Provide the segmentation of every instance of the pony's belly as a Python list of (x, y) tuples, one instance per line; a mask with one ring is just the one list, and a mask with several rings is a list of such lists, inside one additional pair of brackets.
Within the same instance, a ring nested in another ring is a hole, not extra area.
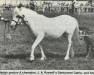
[(45, 35), (45, 37), (47, 37), (58, 38), (62, 36), (60, 35)]
[(55, 31), (53, 32), (46, 32), (45, 37), (47, 37), (58, 38), (62, 36), (63, 32), (59, 32), (59, 33)]

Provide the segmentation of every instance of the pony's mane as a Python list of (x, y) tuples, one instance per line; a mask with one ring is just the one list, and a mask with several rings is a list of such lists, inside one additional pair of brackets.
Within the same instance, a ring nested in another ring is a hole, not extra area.
[(33, 10), (28, 8), (22, 7), (24, 9), (29, 10), (29, 11), (37, 14), (38, 13)]
[(22, 7), (21, 6), (22, 11), (24, 8), (24, 11), (29, 12), (27, 13), (33, 16), (34, 15), (35, 16), (36, 15), (37, 16), (41, 14), (39, 14), (35, 11), (28, 8)]
[(34, 15), (35, 16), (36, 15), (37, 16), (41, 14), (39, 14), (33, 10), (29, 9), (30, 8), (20, 7), (22, 8), (15, 7), (14, 11), (13, 12), (13, 16), (17, 14), (18, 14), (19, 11), (24, 11), (22, 10), (26, 11), (23, 13), (27, 12), (25, 13), (29, 12), (27, 13), (33, 16)]

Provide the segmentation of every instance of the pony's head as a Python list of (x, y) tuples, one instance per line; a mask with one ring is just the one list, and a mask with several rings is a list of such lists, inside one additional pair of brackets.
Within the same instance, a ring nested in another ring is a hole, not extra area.
[(16, 6), (13, 12), (13, 18), (10, 25), (13, 30), (15, 30), (21, 23), (24, 18), (24, 16), (21, 12), (21, 6), (18, 6), (17, 8)]
[(89, 29), (85, 27), (80, 27), (79, 30), (80, 28), (79, 34), (81, 35), (80, 40), (83, 40), (85, 36), (86, 37), (90, 36), (91, 33)]

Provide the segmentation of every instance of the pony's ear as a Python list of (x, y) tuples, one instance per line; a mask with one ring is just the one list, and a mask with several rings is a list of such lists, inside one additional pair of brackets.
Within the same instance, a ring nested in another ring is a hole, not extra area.
[(23, 5), (21, 3), (16, 7), (21, 8)]

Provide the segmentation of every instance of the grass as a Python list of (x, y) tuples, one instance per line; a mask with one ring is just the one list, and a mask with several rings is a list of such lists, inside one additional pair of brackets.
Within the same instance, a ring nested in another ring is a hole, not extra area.
[[(87, 60), (85, 59), (86, 53), (85, 43), (82, 40), (82, 44), (83, 45), (79, 46), (76, 40), (76, 38), (75, 36), (73, 41), (74, 45), (75, 57), (70, 59), (66, 61), (64, 59), (65, 53), (66, 55), (67, 43), (67, 39), (62, 36), (62, 37), (58, 39), (54, 39), (48, 38), (50, 39), (44, 39), (43, 42), (42, 41), (44, 51), (47, 57), (48, 58), (44, 61), (40, 61), (41, 56), (39, 47), (38, 46), (35, 50), (35, 60), (32, 62), (28, 61), (30, 57), (31, 47), (32, 43), (33, 45), (34, 40), (30, 35), (30, 34), (27, 27), (25, 26), (21, 26), (12, 34), (17, 34), (12, 36), (13, 38), (14, 39), (10, 40), (6, 38), (6, 42), (4, 46), (3, 36), (4, 24), (5, 23), (0, 22), (0, 53), (0, 69), (3, 70), (31, 70), (49, 70), (94, 70), (94, 59), (89, 59)], [(85, 14), (87, 13), (79, 15), (74, 15), (74, 17), (78, 20), (80, 27), (82, 27), (84, 26), (88, 28), (92, 31), (94, 31), (94, 22), (93, 20), (94, 14)], [(11, 15), (12, 11), (4, 11), (4, 13), (2, 15), (6, 18), (11, 20), (12, 16)], [(48, 14), (46, 16), (50, 17), (54, 17), (55, 15), (59, 15), (56, 13), (51, 13), (54, 15)], [(45, 12), (44, 16), (45, 14), (46, 14)], [(61, 16), (61, 13), (60, 14)], [(6, 33), (7, 35), (7, 32)]]

